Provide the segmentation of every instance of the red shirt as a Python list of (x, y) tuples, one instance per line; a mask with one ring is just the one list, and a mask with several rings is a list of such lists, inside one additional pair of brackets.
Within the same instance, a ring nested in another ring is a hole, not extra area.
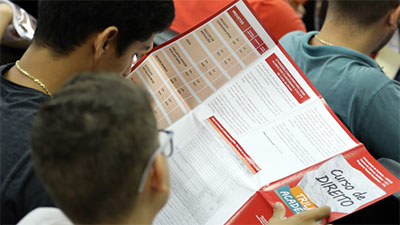
[[(271, 36), (272, 36), (278, 40), (286, 34), (292, 31), (300, 30), (305, 32), (306, 29), (300, 17), (296, 13), (286, 0), (247, 0), (257, 14), (263, 24), (268, 30)], [(194, 26), (220, 10), (231, 2), (231, 0), (174, 0), (175, 11), (176, 16), (170, 28), (172, 30), (178, 33), (181, 33)]]

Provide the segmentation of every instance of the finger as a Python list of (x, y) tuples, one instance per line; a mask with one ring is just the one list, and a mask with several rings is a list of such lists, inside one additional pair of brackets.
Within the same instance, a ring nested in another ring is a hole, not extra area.
[(278, 202), (277, 201), (274, 205), (274, 212), (272, 217), (270, 218), (272, 219), (276, 219), (283, 220), (286, 215), (286, 210), (282, 203)]
[(325, 206), (323, 207), (309, 210), (305, 212), (302, 212), (305, 214), (302, 216), (305, 216), (310, 219), (317, 221), (325, 218), (329, 216), (331, 212), (330, 208), (329, 206)]

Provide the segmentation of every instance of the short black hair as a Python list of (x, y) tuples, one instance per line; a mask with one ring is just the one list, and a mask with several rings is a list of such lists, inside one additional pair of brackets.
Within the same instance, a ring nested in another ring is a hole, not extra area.
[(91, 34), (101, 31), (110, 26), (116, 26), (119, 30), (117, 38), (117, 54), (122, 55), (128, 46), (136, 41), (144, 41), (150, 38), (153, 33), (160, 32), (167, 28), (174, 18), (174, 8), (172, 0), (161, 0), (157, 1), (139, 0), (128, 1), (114, 0), (95, 1), (83, 0), (78, 1), (58, 0), (40, 0), (38, 7), (38, 18), (36, 31), (34, 37), (34, 43), (40, 46), (49, 47), (55, 52), (61, 55), (66, 55), (72, 51), (86, 40)]
[(383, 18), (389, 11), (396, 8), (400, 4), (400, 0), (329, 0), (329, 8), (333, 10), (336, 16), (336, 19), (340, 20), (343, 19), (347, 21), (352, 21), (356, 23), (361, 26), (367, 26), (372, 24)]
[(74, 223), (84, 224), (103, 223), (110, 223), (129, 214), (135, 206), (135, 201), (139, 184), (147, 162), (158, 146), (156, 122), (152, 109), (150, 97), (145, 90), (127, 79), (122, 78), (116, 75), (93, 73), (82, 73), (68, 82), (51, 98), (42, 105), (33, 124), (32, 137), (32, 155), (35, 171), (56, 203)]

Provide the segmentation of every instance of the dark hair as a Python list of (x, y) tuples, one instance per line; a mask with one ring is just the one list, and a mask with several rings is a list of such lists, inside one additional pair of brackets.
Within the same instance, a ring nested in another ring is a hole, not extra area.
[(55, 0), (40, 0), (38, 8), (38, 20), (37, 27), (34, 38), (34, 43), (40, 46), (49, 47), (55, 52), (61, 55), (66, 55), (72, 51), (76, 47), (85, 42), (88, 37), (95, 32), (99, 32), (110, 26), (116, 26), (119, 30), (117, 41), (117, 54), (122, 55), (128, 46), (136, 41), (144, 41), (150, 38), (153, 33), (160, 32), (167, 28), (174, 18), (174, 8), (172, 0), (147, 1), (149, 0), (121, 1), (116, 0), (94, 1), (85, 0), (77, 1)]
[(329, 0), (329, 7), (333, 10), (336, 15), (341, 15), (336, 18), (340, 21), (341, 17), (347, 21), (353, 21), (361, 26), (367, 26), (372, 24), (376, 22), (380, 19), (384, 17), (389, 11), (396, 8), (400, 4), (399, 0)]
[(84, 73), (77, 76), (67, 83), (51, 98), (41, 106), (33, 125), (32, 136), (32, 154), (35, 171), (56, 203), (74, 223), (109, 223), (130, 213), (135, 205), (138, 187), (146, 164), (158, 146), (156, 122), (153, 113), (149, 96), (146, 91), (129, 80), (121, 78), (117, 75)]

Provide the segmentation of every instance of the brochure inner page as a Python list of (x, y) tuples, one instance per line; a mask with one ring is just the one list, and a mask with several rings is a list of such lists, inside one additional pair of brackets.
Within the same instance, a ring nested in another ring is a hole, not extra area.
[(261, 182), (265, 185), (313, 165), (355, 147), (359, 144), (352, 139), (338, 122), (332, 116), (321, 101), (314, 101), (304, 105), (295, 111), (271, 123), (252, 132), (237, 138), (238, 141), (246, 152), (257, 164), (264, 172), (260, 175)]
[(206, 119), (214, 115), (232, 135), (237, 138), (269, 123), (281, 117), (298, 109), (304, 103), (314, 101), (320, 101), (319, 97), (300, 74), (288, 60), (278, 47), (274, 47), (268, 51), (265, 55), (254, 62), (212, 96), (196, 109), (195, 111), (199, 118)]
[(221, 88), (192, 111), (170, 127), (175, 133), (176, 150), (174, 156), (169, 160), (172, 189), (170, 201), (156, 220), (156, 224), (175, 224), (179, 221), (192, 224), (224, 223), (258, 190), (263, 186), (353, 148), (358, 145), (329, 111), (322, 101), (307, 84), (297, 71), (291, 68), (291, 64), (276, 48), (263, 58), (259, 59)]
[(142, 85), (152, 92), (156, 107), (155, 111), (158, 122), (160, 128), (168, 127), (184, 115), (197, 106), (224, 84), (237, 75), (244, 69), (267, 52), (276, 45), (242, 0), (233, 3), (220, 13), (197, 27), (190, 32), (168, 43), (159, 47), (137, 65), (129, 77), (133, 81)]
[(238, 155), (232, 149), (217, 133), (207, 121), (199, 121), (191, 112), (169, 128), (174, 131), (175, 135), (174, 141), (176, 142), (173, 155), (168, 160), (169, 171), (171, 180), (171, 191), (169, 201), (156, 218), (154, 224), (206, 224), (213, 217), (222, 218), (226, 222), (260, 187), (252, 181), (254, 175), (248, 168)]
[(259, 174), (260, 181), (259, 185), (265, 185), (353, 148), (360, 144), (348, 132), (344, 126), (335, 118), (324, 103), (314, 92), (295, 69), (291, 69), (292, 65), (280, 51), (278, 47), (271, 50), (271, 54), (259, 59), (194, 110), (197, 117), (201, 120), (208, 119), (213, 126), (218, 132), (254, 173), (263, 172)]

